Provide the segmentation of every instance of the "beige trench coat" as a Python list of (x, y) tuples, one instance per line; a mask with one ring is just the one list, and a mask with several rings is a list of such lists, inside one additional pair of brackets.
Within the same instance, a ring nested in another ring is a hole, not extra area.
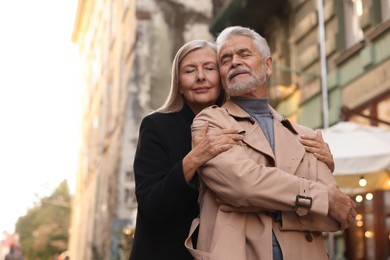
[[(339, 230), (339, 224), (328, 216), (328, 193), (325, 185), (336, 181), (326, 165), (315, 158), (312, 153), (307, 153), (299, 140), (299, 134), (314, 134), (313, 130), (300, 125), (293, 125), (270, 107), (274, 120), (275, 155), (261, 129), (251, 116), (230, 100), (222, 108), (212, 107), (204, 110), (195, 118), (192, 128), (194, 136), (204, 127), (204, 121), (209, 121), (209, 131), (216, 129), (237, 129), (246, 133), (241, 144), (215, 157), (199, 169), (200, 183), (199, 203), (201, 212), (200, 217), (194, 220), (190, 232), (185, 244), (195, 259), (214, 260), (272, 260), (272, 229), (274, 231), (282, 250), (284, 260), (316, 260), (328, 258), (321, 232)], [(295, 205), (297, 195), (313, 198), (310, 210)], [(275, 210), (282, 211), (282, 221), (276, 221), (269, 214)], [(192, 248), (192, 233), (198, 227), (197, 249)]]

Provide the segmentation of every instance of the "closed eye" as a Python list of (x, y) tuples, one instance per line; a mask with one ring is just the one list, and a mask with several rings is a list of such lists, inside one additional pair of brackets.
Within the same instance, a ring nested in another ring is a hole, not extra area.
[(225, 56), (221, 58), (220, 61), (220, 62), (222, 65), (225, 64), (231, 60), (231, 56)]
[(243, 49), (238, 52), (238, 53), (240, 57), (247, 57), (252, 56), (252, 53), (247, 49)]

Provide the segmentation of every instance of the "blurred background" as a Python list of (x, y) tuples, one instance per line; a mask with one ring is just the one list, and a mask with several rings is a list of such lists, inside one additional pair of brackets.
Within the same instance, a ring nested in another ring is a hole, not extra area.
[(390, 259), (390, 0), (117, 0), (47, 0), (25, 1), (3, 1), (0, 5), (0, 89), (0, 118), (3, 123), (0, 129), (1, 176), (0, 185), (0, 260), (4, 259), (11, 247), (23, 254), (25, 259), (65, 259), (86, 260), (127, 259), (131, 249), (137, 207), (134, 191), (133, 159), (138, 137), (138, 129), (141, 118), (160, 106), (168, 95), (171, 64), (175, 53), (182, 44), (193, 39), (212, 39), (228, 25), (241, 25), (253, 28), (267, 39), (273, 53), (274, 71), (268, 83), (271, 104), (283, 115), (293, 121), (323, 131), (324, 138), (329, 144), (336, 162), (335, 176), (341, 188), (358, 203), (358, 213), (354, 225), (344, 232), (325, 234), (331, 259)]
[[(29, 209), (43, 205), (41, 199), (49, 197), (62, 185), (65, 193), (68, 197), (75, 192), (78, 155), (81, 136), (82, 108), (81, 103), (80, 66), (77, 43), (70, 41), (77, 11), (77, 0), (52, 1), (48, 0), (23, 1), (0, 1), (0, 8), (0, 116), (1, 120), (0, 135), (0, 170), (1, 174), (0, 185), (0, 239), (2, 240), (0, 248), (0, 260), (8, 252), (10, 244), (17, 243), (12, 235), (19, 217), (27, 215)], [(38, 231), (39, 226), (31, 216), (23, 222), (32, 227), (27, 230), (23, 227), (20, 234), (22, 238), (26, 232), (37, 237), (44, 232)], [(70, 199), (56, 198), (46, 202), (54, 204), (63, 202), (70, 213)], [(67, 236), (69, 219), (62, 228)], [(46, 213), (40, 217), (45, 222)]]

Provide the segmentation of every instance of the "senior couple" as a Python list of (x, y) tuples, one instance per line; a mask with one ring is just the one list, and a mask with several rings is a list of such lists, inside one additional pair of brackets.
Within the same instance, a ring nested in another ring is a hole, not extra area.
[(174, 260), (197, 259), (224, 260), (291, 259), (328, 259), (322, 233), (346, 229), (354, 220), (356, 204), (340, 191), (332, 174), (334, 164), (331, 153), (321, 134), (301, 125), (293, 124), (275, 111), (268, 103), (266, 83), (272, 72), (272, 58), (266, 39), (247, 27), (233, 26), (222, 31), (214, 44), (199, 40), (187, 43), (176, 54), (172, 68), (171, 90), (165, 104), (158, 110), (142, 119), (134, 165), (138, 209), (135, 236), (130, 260)]

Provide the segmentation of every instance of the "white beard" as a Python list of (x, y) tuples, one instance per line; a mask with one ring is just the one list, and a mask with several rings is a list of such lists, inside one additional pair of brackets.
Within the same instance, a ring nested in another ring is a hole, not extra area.
[[(249, 79), (243, 80), (235, 79), (235, 82), (233, 83), (229, 80), (228, 80), (226, 84), (225, 89), (229, 96), (241, 96), (248, 93), (255, 91), (257, 88), (262, 87), (266, 80), (267, 76), (265, 70), (266, 70), (265, 66), (262, 66), (262, 68), (261, 72), (259, 76), (254, 75), (251, 73)], [(233, 72), (233, 70), (228, 73), (227, 79), (228, 78), (229, 78), (229, 74)], [(245, 71), (249, 71), (248, 69), (244, 68)]]

